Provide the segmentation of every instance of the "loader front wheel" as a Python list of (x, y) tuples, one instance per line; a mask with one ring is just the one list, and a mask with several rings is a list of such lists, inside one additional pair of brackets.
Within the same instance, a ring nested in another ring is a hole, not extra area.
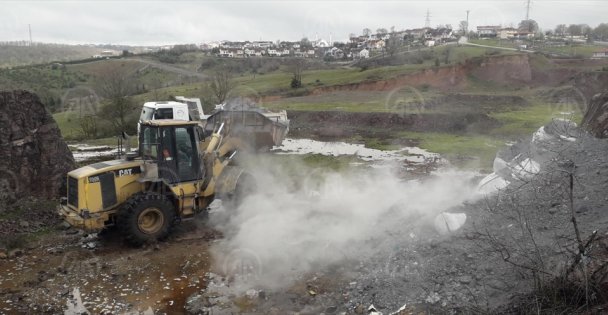
[(175, 211), (172, 203), (166, 196), (155, 193), (141, 193), (135, 195), (128, 199), (118, 212), (117, 225), (125, 240), (131, 244), (136, 246), (165, 239), (168, 235), (175, 219)]
[(243, 173), (238, 180), (236, 184), (235, 190), (224, 199), (221, 201), (230, 209), (234, 209), (238, 208), (246, 197), (257, 192), (257, 183), (255, 179), (251, 174), (247, 173)]

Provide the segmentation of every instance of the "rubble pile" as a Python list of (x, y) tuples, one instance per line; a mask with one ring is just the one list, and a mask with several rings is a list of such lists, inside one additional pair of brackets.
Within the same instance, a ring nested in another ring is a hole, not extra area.
[(597, 137), (602, 138), (608, 137), (608, 92), (603, 92), (605, 93), (598, 94), (594, 96), (589, 104), (589, 107), (583, 119), (582, 125), (592, 134)]

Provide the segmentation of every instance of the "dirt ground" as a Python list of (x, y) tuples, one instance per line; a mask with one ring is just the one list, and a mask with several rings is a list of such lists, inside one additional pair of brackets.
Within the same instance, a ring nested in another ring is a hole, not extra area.
[[(218, 237), (217, 233), (199, 221), (184, 222), (169, 241), (141, 248), (132, 248), (124, 244), (109, 230), (104, 236), (88, 235), (72, 230), (58, 231), (25, 249), (11, 252), (8, 259), (0, 259), (0, 314), (58, 314), (67, 309), (74, 315), (86, 310), (93, 314), (117, 314), (148, 311), (154, 313), (183, 314), (187, 296), (205, 287), (205, 275), (210, 269), (209, 242)], [(80, 300), (77, 306), (72, 301)]]
[[(528, 151), (523, 144), (545, 152), (561, 152), (540, 154), (541, 171), (533, 180), (516, 182), (501, 194), (472, 203), (465, 203), (451, 210), (468, 215), (462, 228), (447, 235), (440, 234), (414, 217), (395, 221), (364, 242), (370, 248), (383, 248), (364, 257), (350, 256), (334, 264), (321, 266), (296, 277), (290, 286), (275, 290), (251, 289), (241, 292), (230, 288), (236, 279), (256, 272), (256, 264), (234, 264), (229, 260), (228, 268), (221, 268), (213, 251), (216, 243), (228, 238), (212, 228), (205, 217), (183, 222), (168, 241), (140, 248), (126, 246), (110, 229), (101, 236), (88, 235), (69, 229), (51, 231), (39, 241), (28, 244), (23, 249), (0, 252), (0, 314), (153, 314), (343, 314), (370, 314), (371, 306), (385, 314), (435, 314), (471, 312), (490, 312), (500, 305), (508, 305), (533, 289), (533, 275), (515, 265), (524, 263), (552, 274), (569, 263), (575, 248), (571, 220), (573, 210), (584, 241), (596, 231), (600, 237), (606, 235), (608, 182), (606, 174), (608, 142), (577, 132), (572, 139), (557, 132), (551, 139), (514, 145), (518, 157)], [(576, 166), (573, 199), (574, 209), (570, 209), (564, 196), (563, 165), (555, 160), (572, 161)], [(503, 248), (510, 249), (516, 264), (509, 264), (500, 255)], [(585, 257), (586, 261), (602, 263), (605, 253), (598, 242), (601, 255)], [(587, 313), (602, 313), (600, 308), (588, 306)], [(536, 254), (542, 256), (544, 264), (534, 266)], [(526, 221), (521, 221), (521, 213), (526, 213)], [(489, 204), (495, 209), (488, 212)]]

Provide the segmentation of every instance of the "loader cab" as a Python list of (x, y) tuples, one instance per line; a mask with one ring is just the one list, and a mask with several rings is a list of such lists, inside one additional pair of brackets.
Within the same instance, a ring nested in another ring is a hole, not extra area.
[(199, 136), (198, 125), (194, 122), (189, 122), (173, 120), (163, 120), (161, 121), (147, 121), (142, 123), (139, 138), (139, 150), (141, 157), (144, 161), (145, 177), (150, 180), (158, 179), (164, 181), (169, 184), (200, 180), (202, 176), (201, 162), (198, 148)]

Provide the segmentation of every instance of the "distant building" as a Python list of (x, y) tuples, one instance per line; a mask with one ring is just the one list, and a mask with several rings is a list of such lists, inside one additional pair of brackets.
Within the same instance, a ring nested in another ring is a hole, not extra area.
[(491, 38), (492, 37), (497, 37), (498, 33), (501, 28), (501, 26), (477, 26), (477, 32), (479, 37)]
[(361, 59), (366, 59), (370, 57), (370, 53), (369, 50), (365, 49), (361, 49), (363, 50), (359, 51), (358, 56)]
[(604, 49), (606, 50), (594, 52), (592, 56), (593, 59), (599, 59), (608, 58), (608, 49)]
[(513, 38), (518, 34), (518, 30), (514, 28), (509, 27), (507, 28), (503, 28), (499, 29), (498, 33), (498, 37), (501, 39), (511, 39)]
[(330, 47), (330, 45), (326, 40), (322, 39), (313, 42), (313, 47), (325, 48)]

